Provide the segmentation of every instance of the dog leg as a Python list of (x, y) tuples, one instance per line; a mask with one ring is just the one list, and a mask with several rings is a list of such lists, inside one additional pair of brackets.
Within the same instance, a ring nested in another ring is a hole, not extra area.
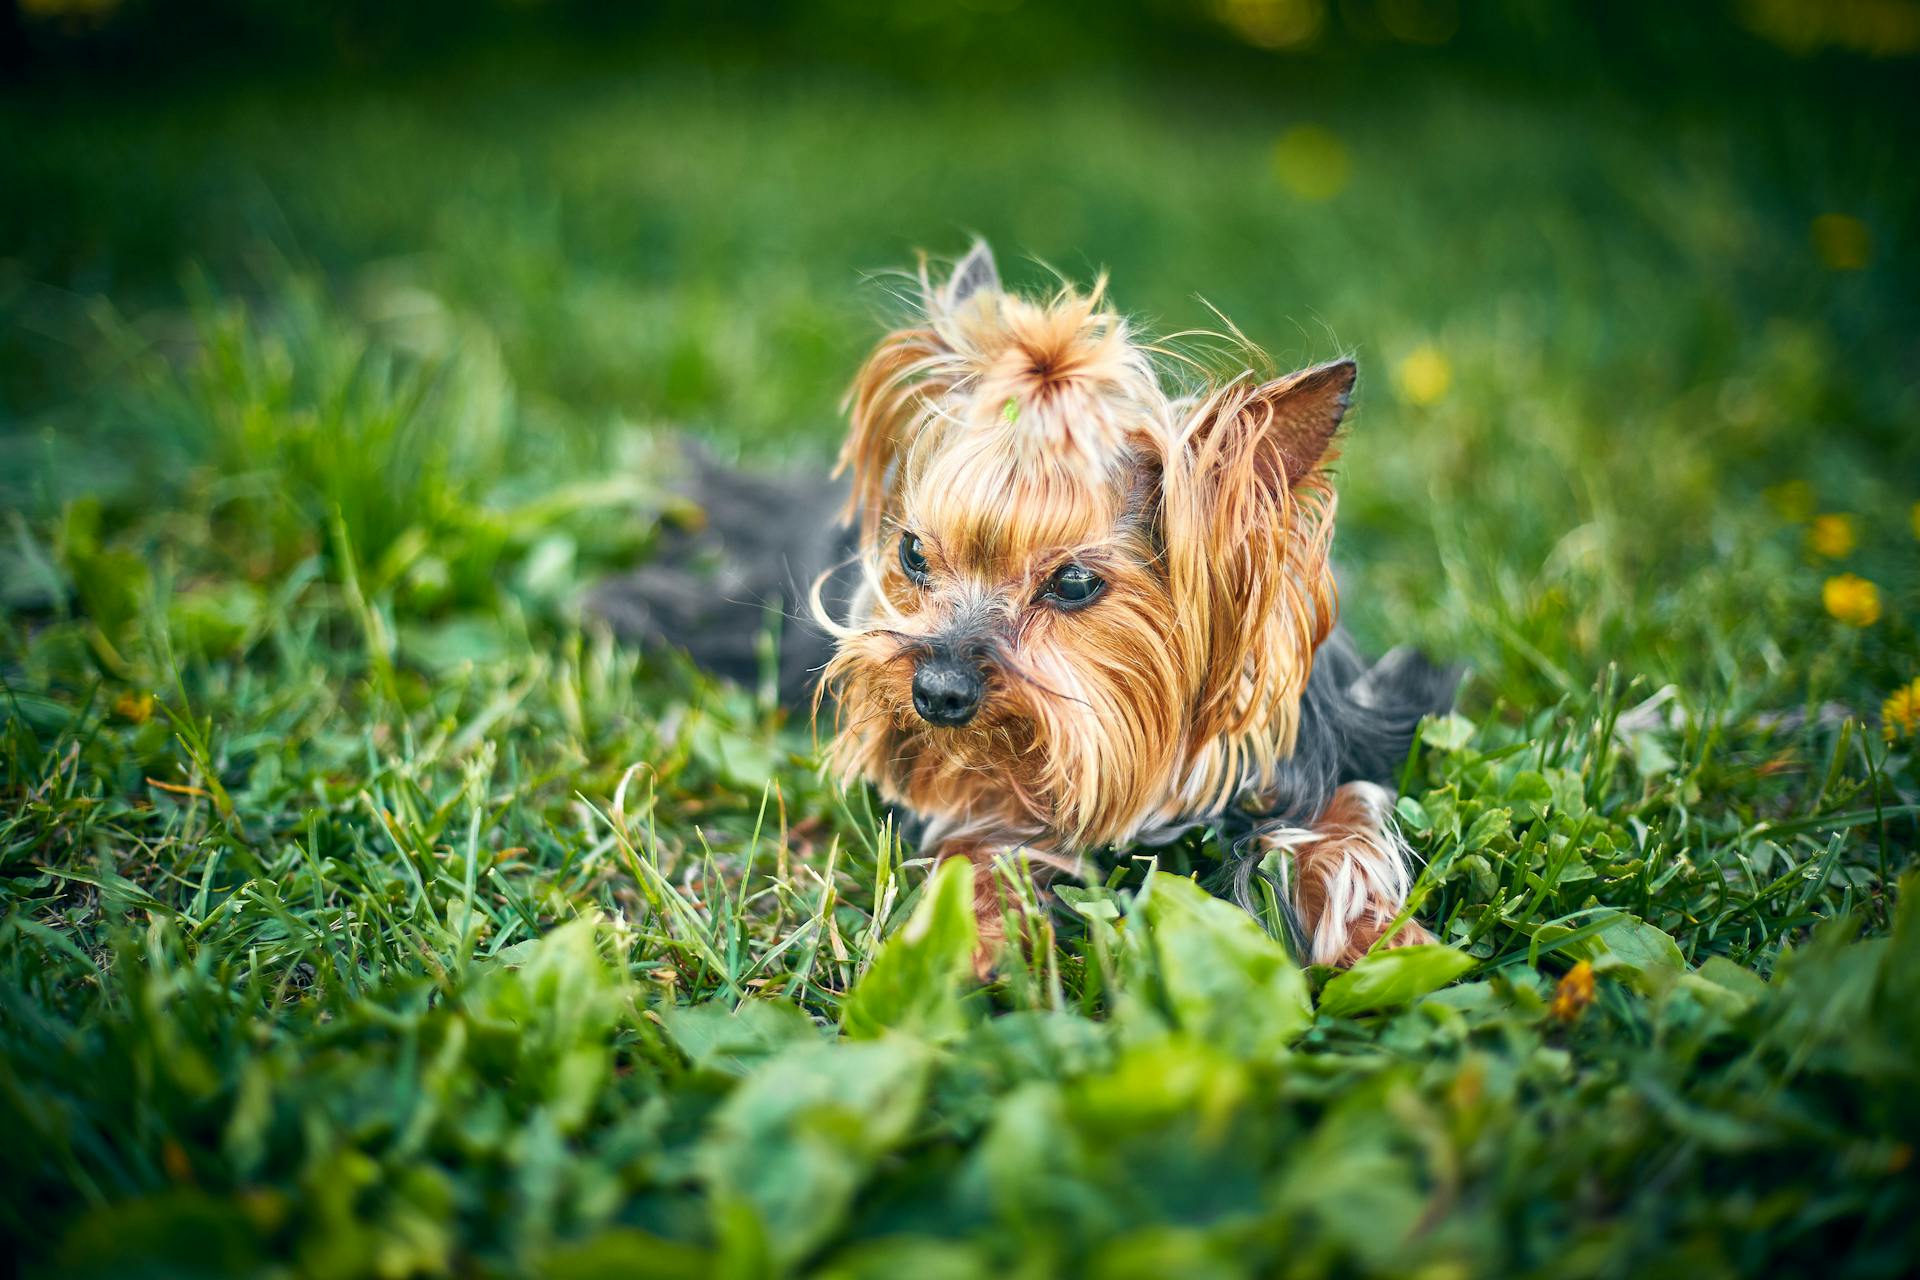
[[(1410, 886), (1410, 853), (1392, 823), (1392, 792), (1369, 781), (1341, 785), (1313, 828), (1279, 833), (1270, 839), (1291, 852), (1292, 901), (1308, 940), (1310, 961), (1347, 968), (1371, 950), (1404, 906)], [(1394, 947), (1434, 941), (1421, 925), (1408, 920), (1385, 945)]]
[(973, 904), (979, 938), (973, 959), (976, 975), (983, 983), (991, 978), (999, 951), (1008, 939), (1010, 927), (1018, 928), (1025, 924), (1024, 902), (1014, 886), (1007, 883), (1004, 877), (1026, 875), (1038, 893), (1052, 876), (1060, 872), (1077, 873), (1077, 862), (1033, 849), (1032, 845), (1003, 843), (948, 843), (940, 847), (935, 866), (959, 856), (971, 864), (973, 876)]

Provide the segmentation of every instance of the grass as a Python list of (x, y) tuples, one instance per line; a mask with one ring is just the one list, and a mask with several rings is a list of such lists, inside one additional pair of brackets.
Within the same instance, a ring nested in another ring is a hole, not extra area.
[[(1242, 89), (1174, 77), (994, 91), (793, 76), (488, 69), (426, 83), (207, 92), (157, 106), (105, 96), (13, 137), (4, 223), (0, 593), (0, 1107), (15, 1153), (0, 1169), (0, 1222), (25, 1266), (68, 1273), (1140, 1274), (1903, 1273), (1916, 1252), (1920, 965), (1914, 741), (1879, 722), (1882, 699), (1920, 674), (1911, 373), (1915, 180), (1885, 133), (1848, 124), (1860, 103), (1763, 98), (1672, 110), (1428, 77)], [(1414, 640), (1475, 670), (1459, 715), (1430, 724), (1406, 769), (1401, 821), (1423, 857), (1419, 908), (1449, 949), (1379, 959), (1344, 977), (1297, 967), (1260, 925), (1195, 890), (1219, 865), (1204, 834), (1150, 863), (1115, 850), (989, 990), (968, 981), (969, 920), (870, 802), (819, 781), (810, 734), (758, 694), (616, 645), (578, 612), (595, 577), (645, 556), (663, 513), (662, 436), (687, 430), (742, 458), (823, 458), (836, 434), (833, 400), (873, 326), (856, 272), (959, 243), (963, 226), (1079, 273), (1110, 264), (1120, 301), (1175, 328), (1207, 322), (1196, 287), (1286, 362), (1357, 350), (1364, 381), (1342, 498), (1346, 614), (1370, 643)], [(1808, 236), (1825, 213), (1857, 219), (1873, 250), (1865, 270), (1833, 271)], [(1858, 627), (1828, 615), (1822, 585), (1844, 571), (1876, 583), (1880, 616)], [(1856, 546), (1824, 556), (1808, 537), (1815, 512), (1847, 514)]]

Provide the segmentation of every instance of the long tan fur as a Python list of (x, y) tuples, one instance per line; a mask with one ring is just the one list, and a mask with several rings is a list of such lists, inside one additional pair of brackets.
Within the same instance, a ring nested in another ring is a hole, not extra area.
[[(848, 392), (851, 426), (840, 460), (853, 479), (847, 518), (858, 525), (863, 582), (850, 619), (821, 618), (838, 640), (822, 684), (838, 705), (828, 761), (845, 780), (866, 779), (928, 820), (933, 837), (969, 851), (1021, 847), (1045, 860), (1068, 861), (1080, 850), (1201, 819), (1262, 790), (1292, 748), (1312, 654), (1334, 625), (1335, 597), (1328, 561), (1335, 502), (1326, 469), (1354, 375), (1348, 361), (1261, 383), (1248, 371), (1193, 392), (1160, 367), (1105, 300), (1104, 278), (1085, 294), (1066, 288), (1039, 302), (1000, 290), (986, 258), (986, 284), (963, 294), (958, 285), (984, 251), (979, 248), (947, 286), (934, 286), (921, 269), (922, 314), (878, 343)], [(937, 728), (915, 716), (911, 684), (917, 660), (964, 635), (992, 673), (980, 714), (962, 728)], [(1098, 572), (1106, 590), (1092, 607), (1068, 612), (1043, 603), (1047, 577), (1071, 561)], [(927, 586), (911, 580), (898, 563), (899, 540), (917, 535), (931, 569)]]

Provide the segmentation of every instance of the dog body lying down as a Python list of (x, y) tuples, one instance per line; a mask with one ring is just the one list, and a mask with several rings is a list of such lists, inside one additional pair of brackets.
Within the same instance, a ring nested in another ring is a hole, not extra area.
[[(984, 937), (992, 944), (1003, 930), (993, 864), (1018, 857), (1037, 870), (1076, 870), (1086, 848), (1161, 841), (1198, 824), (1238, 819), (1253, 831), (1236, 883), (1243, 904), (1260, 855), (1280, 849), (1298, 935), (1312, 961), (1348, 965), (1376, 944), (1406, 903), (1409, 858), (1392, 825), (1390, 783), (1423, 716), (1449, 705), (1454, 678), (1405, 648), (1369, 668), (1335, 625), (1330, 548), (1335, 504), (1328, 466), (1356, 373), (1347, 359), (1263, 382), (1249, 372), (1180, 386), (1095, 291), (1035, 301), (1004, 291), (985, 245), (978, 245), (937, 288), (922, 271), (921, 313), (871, 353), (850, 392), (851, 429), (841, 454), (848, 542), (834, 542), (816, 496), (743, 493), (765, 483), (704, 469), (696, 487), (710, 514), (707, 551), (722, 565), (758, 554), (774, 575), (735, 563), (733, 601), (815, 576), (810, 556), (840, 553), (841, 572), (816, 577), (811, 609), (825, 638), (789, 643), (782, 678), (790, 692), (804, 667), (825, 659), (816, 697), (833, 703), (828, 763), (847, 782), (866, 780), (915, 817), (925, 853), (973, 861)], [(739, 675), (740, 615), (704, 617), (684, 604), (717, 599), (672, 564), (603, 589), (600, 608), (627, 631), (679, 644), (721, 671)], [(1411, 922), (1384, 945), (1427, 940)], [(748, 546), (726, 546), (735, 515)]]

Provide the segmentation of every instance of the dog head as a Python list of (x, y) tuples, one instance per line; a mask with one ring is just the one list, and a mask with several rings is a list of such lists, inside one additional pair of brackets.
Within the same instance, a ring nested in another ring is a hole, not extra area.
[(870, 353), (849, 394), (851, 428), (839, 460), (854, 482), (846, 517), (857, 524), (863, 583), (849, 620), (823, 618), (837, 644), (821, 687), (837, 701), (831, 764), (925, 815), (1034, 831), (1080, 844), (1126, 840), (1171, 802), (1182, 813), (1208, 812), (1267, 775), (1292, 749), (1298, 705), (1314, 650), (1333, 625), (1334, 600), (1327, 558), (1334, 504), (1326, 470), (1356, 372), (1346, 359), (1264, 382), (1251, 371), (1177, 386), (1177, 358), (1142, 343), (1105, 302), (1104, 283), (1037, 301), (1004, 291), (987, 247), (978, 244), (939, 285), (921, 268), (918, 314)]

